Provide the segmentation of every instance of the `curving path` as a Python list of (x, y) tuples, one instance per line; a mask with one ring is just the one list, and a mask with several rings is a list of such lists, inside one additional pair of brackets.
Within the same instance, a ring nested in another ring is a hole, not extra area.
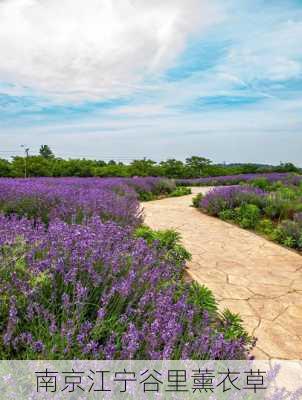
[(261, 237), (215, 218), (203, 214), (191, 207), (192, 197), (197, 193), (207, 191), (211, 188), (192, 188), (193, 195), (176, 198), (171, 198), (143, 203), (146, 224), (155, 229), (165, 229), (172, 228), (181, 233), (184, 246), (192, 253), (192, 260), (188, 265), (188, 272), (191, 277), (202, 284), (206, 284), (214, 293), (219, 302), (221, 309), (227, 307), (242, 316), (247, 330), (258, 338), (254, 354), (257, 359), (302, 359), (302, 256), (266, 240)]

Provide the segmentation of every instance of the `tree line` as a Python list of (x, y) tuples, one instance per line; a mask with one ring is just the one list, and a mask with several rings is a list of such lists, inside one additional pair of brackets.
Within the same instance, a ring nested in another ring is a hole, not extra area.
[(249, 163), (243, 164), (215, 164), (210, 160), (204, 157), (194, 156), (187, 158), (185, 162), (174, 159), (170, 159), (158, 163), (149, 159), (134, 160), (129, 164), (113, 161), (106, 162), (101, 160), (75, 159), (65, 159), (56, 157), (48, 145), (41, 145), (39, 155), (28, 155), (24, 157), (17, 156), (13, 157), (11, 162), (5, 159), (0, 159), (0, 177), (66, 177), (70, 176), (87, 177), (120, 177), (143, 176), (163, 176), (171, 178), (194, 178), (210, 176), (217, 176), (250, 173), (273, 172), (302, 172), (298, 167), (291, 163), (282, 163), (278, 166), (262, 165)]

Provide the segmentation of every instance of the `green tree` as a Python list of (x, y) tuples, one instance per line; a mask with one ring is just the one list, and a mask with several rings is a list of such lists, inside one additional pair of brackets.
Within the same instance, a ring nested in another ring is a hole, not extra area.
[(46, 159), (50, 159), (54, 158), (54, 155), (52, 151), (48, 145), (41, 145), (39, 152), (40, 156), (41, 156)]
[(130, 167), (131, 175), (134, 176), (154, 176), (158, 175), (158, 170), (156, 167), (156, 162), (152, 160), (144, 158), (145, 159), (139, 160), (135, 160), (131, 162)]
[(198, 177), (203, 176), (204, 171), (206, 167), (208, 167), (211, 163), (212, 162), (208, 159), (203, 157), (196, 156), (192, 156), (192, 157), (186, 159), (186, 165), (188, 169), (191, 173), (193, 178), (194, 177)]
[(96, 167), (94, 170), (94, 174), (95, 176), (104, 177), (129, 177), (130, 175), (129, 166), (125, 165), (115, 164), (116, 165), (110, 164), (100, 167)]
[(280, 163), (280, 165), (275, 169), (279, 172), (300, 172), (299, 168), (296, 167), (293, 163), (287, 162), (285, 163)]
[(5, 159), (0, 159), (0, 176), (2, 177), (6, 177), (10, 176), (11, 172), (11, 165), (9, 161)]
[(163, 175), (170, 178), (182, 178), (185, 176), (184, 169), (184, 165), (182, 161), (179, 161), (175, 159), (167, 159), (169, 160), (160, 163), (160, 166), (162, 171), (162, 175)]
[(11, 165), (11, 175), (15, 177), (24, 177), (25, 164), (26, 162), (27, 176), (29, 177), (52, 176), (52, 160), (47, 159), (41, 156), (31, 156), (26, 158), (24, 157), (14, 157), (13, 161)]

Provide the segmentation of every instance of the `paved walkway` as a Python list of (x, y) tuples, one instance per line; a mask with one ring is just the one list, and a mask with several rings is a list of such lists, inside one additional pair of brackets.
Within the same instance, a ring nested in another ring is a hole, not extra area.
[[(302, 359), (302, 256), (266, 240), (261, 237), (215, 218), (207, 216), (190, 206), (193, 195), (177, 198), (171, 198), (149, 202), (143, 204), (146, 224), (155, 229), (165, 229), (172, 228), (181, 233), (184, 245), (192, 255), (192, 260), (188, 265), (188, 271), (192, 278), (202, 284), (206, 284), (214, 293), (220, 304), (221, 309), (227, 307), (235, 313), (240, 313), (249, 332), (259, 338), (254, 354), (257, 359)], [(210, 188), (192, 188), (192, 193), (205, 192)]]

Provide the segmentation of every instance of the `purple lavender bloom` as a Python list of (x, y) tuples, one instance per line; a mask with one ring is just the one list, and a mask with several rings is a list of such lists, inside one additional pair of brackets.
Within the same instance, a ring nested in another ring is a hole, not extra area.
[(38, 340), (40, 341), (37, 341), (32, 344), (33, 350), (39, 353), (43, 352), (44, 348), (44, 343), (43, 345), (42, 341)]
[(222, 187), (213, 189), (209, 192), (201, 199), (200, 204), (200, 208), (204, 209), (212, 215), (218, 215), (222, 211), (226, 209), (233, 209), (239, 206), (244, 203), (248, 203), (250, 202), (256, 204), (265, 203), (266, 198), (268, 194), (261, 189), (248, 186), (231, 186), (229, 187)]

